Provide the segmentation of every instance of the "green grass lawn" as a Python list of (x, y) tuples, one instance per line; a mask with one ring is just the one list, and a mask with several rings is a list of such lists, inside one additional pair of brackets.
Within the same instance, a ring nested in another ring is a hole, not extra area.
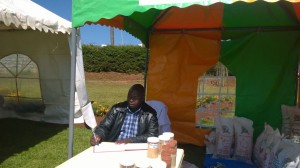
[[(62, 163), (68, 159), (68, 125), (54, 124), (22, 120), (14, 119), (0, 119), (0, 130), (1, 134), (0, 139), (0, 168), (12, 168), (16, 167), (33, 168), (52, 168)], [(91, 81), (87, 80), (87, 86), (90, 99), (99, 103), (110, 106), (115, 103), (126, 100), (128, 90), (131, 85), (135, 83), (141, 83), (144, 81), (117, 82), (95, 81), (96, 80)], [(75, 126), (74, 131), (73, 155), (75, 155), (90, 147), (89, 140), (91, 133), (89, 129), (81, 128)]]
[(99, 103), (110, 107), (114, 104), (123, 101), (125, 101), (127, 97), (127, 93), (130, 86), (136, 83), (144, 84), (143, 83), (143, 81), (120, 82), (96, 81), (94, 80), (92, 81), (87, 81), (86, 83), (89, 96), (91, 101), (94, 101)]
[[(49, 167), (53, 168), (68, 159), (68, 125), (57, 124), (53, 124), (38, 122), (24, 120), (14, 119), (1, 119), (0, 122), (1, 135), (0, 140), (0, 167), (7, 168), (13, 167), (44, 168)], [(74, 156), (90, 146), (89, 142), (90, 132), (87, 128), (74, 128), (74, 145), (73, 150)]]
[[(52, 168), (57, 166), (64, 162), (68, 159), (68, 125), (54, 124), (14, 119), (0, 119), (0, 168)], [(116, 81), (102, 80), (92, 80), (86, 79), (86, 83), (89, 96), (91, 101), (96, 101), (97, 103), (111, 107), (114, 104), (126, 100), (128, 90), (130, 86), (137, 83), (143, 84), (143, 80)], [(90, 147), (89, 141), (91, 134), (90, 129), (74, 126), (74, 133), (73, 156)], [(185, 150), (185, 159), (195, 164), (200, 167), (204, 158), (204, 154), (205, 148), (192, 145), (177, 144)]]

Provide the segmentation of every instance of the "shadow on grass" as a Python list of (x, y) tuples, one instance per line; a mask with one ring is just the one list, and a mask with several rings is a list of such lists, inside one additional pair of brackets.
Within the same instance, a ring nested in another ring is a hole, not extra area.
[(15, 119), (0, 119), (0, 135), (1, 133), (0, 140), (0, 163), (12, 156), (23, 151), (25, 151), (39, 143), (50, 138), (63, 130), (68, 128), (68, 124), (55, 124), (25, 120)]

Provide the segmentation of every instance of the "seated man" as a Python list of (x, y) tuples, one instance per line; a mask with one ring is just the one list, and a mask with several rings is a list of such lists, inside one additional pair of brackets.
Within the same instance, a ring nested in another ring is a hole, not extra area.
[(143, 86), (139, 84), (135, 84), (130, 88), (128, 92), (127, 101), (122, 102), (114, 105), (112, 107), (105, 117), (95, 129), (95, 135), (91, 137), (90, 141), (91, 145), (95, 145), (102, 141), (114, 142), (119, 144), (120, 143), (146, 143), (148, 137), (157, 137), (159, 128), (158, 121), (155, 110), (147, 104), (145, 102), (145, 90)]
[(171, 125), (167, 112), (168, 112), (168, 108), (163, 102), (155, 100), (149, 100), (145, 102), (157, 111), (157, 115), (159, 126), (159, 134), (161, 134), (165, 132), (171, 132), (171, 128), (170, 125)]

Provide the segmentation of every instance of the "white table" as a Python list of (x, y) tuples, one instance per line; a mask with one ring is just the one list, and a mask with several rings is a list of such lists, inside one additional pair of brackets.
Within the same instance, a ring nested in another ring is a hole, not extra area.
[[(126, 151), (118, 152), (108, 152), (94, 153), (93, 151), (93, 147), (91, 147), (71, 158), (65, 162), (57, 166), (57, 168), (97, 168), (101, 167), (110, 168), (118, 168), (120, 167), (119, 162), (124, 159), (130, 159), (134, 162), (142, 160), (146, 160), (150, 162), (152, 162), (156, 160), (160, 160), (160, 157), (156, 159), (148, 159), (147, 156), (147, 150)], [(177, 149), (176, 166), (176, 168), (180, 168), (184, 157), (184, 150), (182, 149)]]

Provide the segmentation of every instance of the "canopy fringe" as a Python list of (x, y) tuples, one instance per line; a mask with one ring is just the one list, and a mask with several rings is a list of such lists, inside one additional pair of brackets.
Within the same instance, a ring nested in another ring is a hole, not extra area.
[(239, 31), (243, 30), (258, 31), (300, 31), (300, 25), (298, 26), (267, 26), (245, 27), (229, 27), (211, 28), (200, 28), (182, 29), (152, 29), (151, 32), (171, 32), (169, 33), (176, 32), (180, 32), (182, 33), (192, 31)]

